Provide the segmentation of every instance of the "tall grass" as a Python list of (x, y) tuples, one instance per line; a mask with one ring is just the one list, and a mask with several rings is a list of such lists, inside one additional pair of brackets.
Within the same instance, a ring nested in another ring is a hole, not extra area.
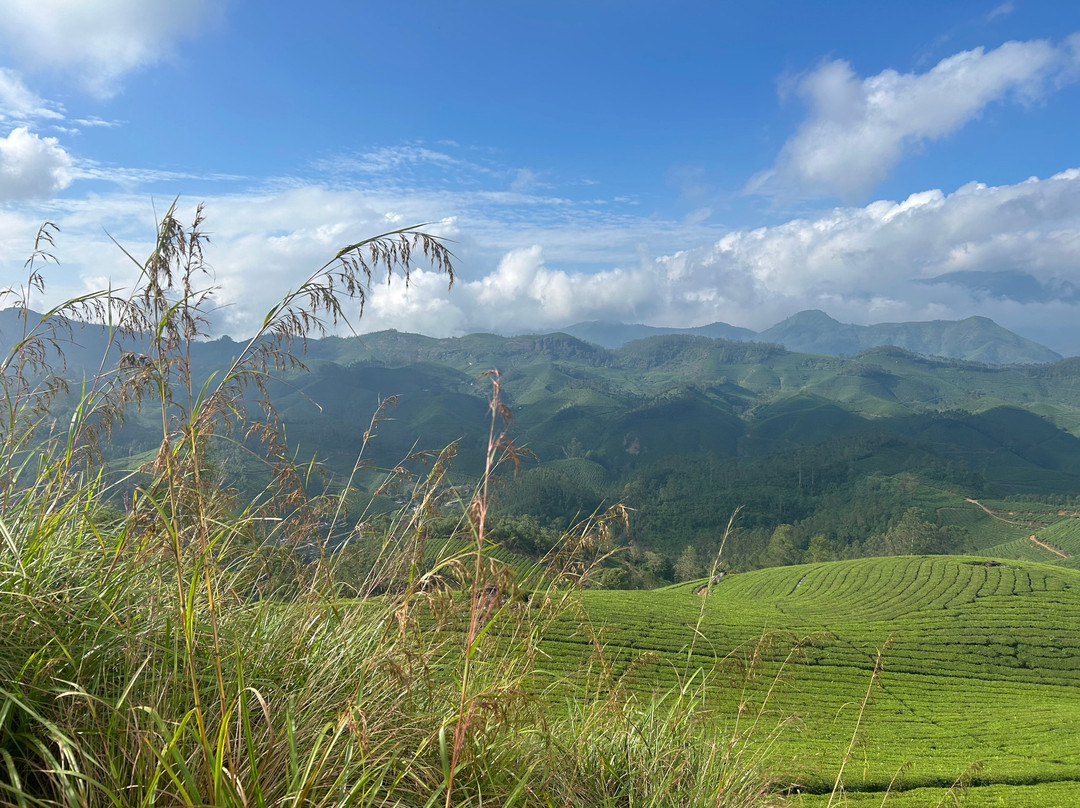
[[(339, 554), (328, 552), (366, 524), (345, 512), (350, 480), (337, 487), (321, 484), (315, 467), (293, 462), (265, 391), (271, 373), (303, 366), (290, 349), (343, 317), (348, 300), (362, 301), (375, 272), (407, 281), (414, 254), (453, 280), (452, 256), (440, 240), (410, 228), (348, 245), (272, 308), (227, 369), (202, 374), (191, 361), (213, 293), (205, 265), (202, 209), (186, 227), (172, 208), (162, 219), (151, 256), (137, 261), (141, 282), (125, 295), (109, 289), (33, 315), (33, 296), (42, 291), (56, 228), (42, 227), (22, 286), (6, 290), (24, 325), (3, 363), (0, 512), (0, 806), (390, 806), (479, 805), (757, 806), (773, 804), (768, 777), (739, 734), (716, 738), (698, 685), (642, 703), (611, 688), (591, 699), (543, 669), (545, 635), (602, 554), (621, 509), (584, 521), (523, 580), (495, 558), (485, 537), (491, 477), (514, 456), (495, 374), (487, 470), (466, 502), (446, 482), (449, 451), (437, 456), (428, 475), (413, 481), (409, 502), (383, 531), (380, 554), (345, 592)], [(156, 414), (161, 442), (152, 460), (127, 474), (107, 473), (96, 448), (135, 406)], [(101, 326), (108, 342), (99, 373), (70, 391), (62, 383), (63, 331), (74, 318)], [(272, 482), (256, 497), (241, 501), (214, 465), (212, 448), (226, 440), (264, 461)], [(457, 552), (425, 553), (426, 520), (451, 506), (460, 514)], [(553, 693), (571, 697), (565, 710), (552, 712)]]

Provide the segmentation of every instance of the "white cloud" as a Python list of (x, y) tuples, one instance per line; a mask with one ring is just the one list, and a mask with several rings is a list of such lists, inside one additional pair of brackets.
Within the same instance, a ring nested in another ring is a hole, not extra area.
[(640, 264), (597, 273), (557, 271), (545, 265), (545, 252), (539, 246), (508, 252), (492, 272), (446, 291), (426, 275), (410, 289), (376, 290), (363, 329), (390, 328), (445, 335), (482, 330), (548, 330), (586, 319), (615, 319), (659, 325), (687, 326), (722, 321), (760, 330), (802, 309), (821, 308), (848, 322), (953, 319), (980, 314), (1064, 350), (1080, 350), (1075, 324), (1080, 308), (1069, 303), (1028, 303), (984, 298), (952, 285), (927, 285), (918, 281), (961, 270), (1026, 272), (1049, 286), (1065, 281), (1080, 285), (1080, 170), (1070, 170), (1044, 180), (1032, 179), (1012, 186), (988, 187), (974, 182), (948, 194), (932, 189), (899, 202), (880, 201), (861, 207), (847, 207), (774, 226), (730, 232), (709, 246), (679, 252)]
[(521, 168), (516, 171), (513, 179), (510, 184), (511, 191), (518, 193), (527, 193), (537, 186), (539, 178), (537, 173), (529, 169)]
[(479, 167), (442, 152), (433, 150), (415, 142), (392, 147), (378, 147), (367, 152), (348, 155), (342, 155), (316, 161), (316, 167), (334, 173), (345, 173), (378, 175), (394, 173), (398, 174), (404, 169), (433, 165), (444, 169), (459, 166), (475, 170)]
[(18, 127), (0, 140), (0, 202), (49, 197), (71, 183), (71, 157), (58, 143), (56, 138), (47, 137), (43, 138), (28, 131), (27, 127)]
[(214, 173), (199, 173), (171, 171), (162, 169), (141, 169), (101, 164), (96, 161), (83, 158), (75, 162), (73, 173), (74, 179), (85, 180), (97, 180), (109, 182), (125, 188), (133, 189), (141, 185), (157, 183), (172, 183), (195, 180), (210, 182), (230, 182), (249, 179), (241, 175)]
[(1012, 97), (1026, 102), (1041, 96), (1052, 82), (1073, 80), (1079, 63), (1076, 34), (1059, 47), (1045, 41), (1008, 42), (991, 51), (978, 48), (949, 56), (926, 73), (900, 73), (892, 69), (861, 79), (845, 60), (830, 61), (799, 78), (794, 91), (809, 104), (809, 116), (784, 146), (772, 169), (753, 178), (747, 188), (752, 192), (794, 192), (812, 195), (858, 196), (870, 190), (887, 177), (906, 152), (924, 142), (946, 137), (980, 114), (989, 103)]
[(44, 119), (61, 120), (64, 116), (58, 107), (44, 100), (28, 89), (16, 71), (0, 67), (0, 122), (11, 120), (20, 121), (27, 121), (35, 119)]
[[(562, 214), (520, 225), (521, 208), (485, 208), (473, 197), (396, 195), (308, 186), (284, 190), (207, 197), (208, 229), (214, 236), (208, 255), (221, 286), (214, 328), (238, 337), (250, 332), (273, 302), (348, 241), (410, 222), (439, 220), (433, 229), (454, 240), (460, 275), (449, 291), (445, 278), (417, 265), (409, 284), (376, 282), (361, 321), (355, 308), (349, 316), (361, 331), (394, 328), (443, 336), (479, 331), (547, 331), (587, 319), (614, 319), (658, 325), (689, 326), (721, 321), (760, 330), (802, 309), (819, 308), (846, 322), (953, 319), (980, 314), (1059, 350), (1080, 351), (1076, 328), (1080, 307), (1068, 301), (1024, 302), (986, 297), (956, 285), (920, 283), (954, 271), (1026, 272), (1048, 288), (1080, 283), (1080, 169), (997, 188), (971, 183), (950, 193), (930, 189), (901, 200), (842, 207), (772, 226), (726, 232), (617, 214), (590, 215), (584, 207), (528, 207), (525, 214), (552, 211)], [(106, 228), (137, 256), (149, 253), (153, 214), (142, 194), (116, 194), (87, 199), (58, 198), (41, 207), (22, 206), (19, 220), (0, 219), (0, 270), (15, 269), (28, 251), (36, 222), (50, 217), (64, 228), (56, 251), (63, 263), (49, 290), (54, 296), (85, 291), (108, 276), (118, 285), (132, 282), (135, 270), (101, 231)], [(656, 226), (680, 243), (706, 245), (651, 258), (646, 249), (636, 261), (635, 243), (646, 239)], [(439, 221), (448, 210), (460, 213), (460, 219)], [(585, 254), (592, 264), (571, 263)]]
[(115, 128), (121, 126), (123, 122), (105, 120), (97, 116), (89, 116), (91, 117), (74, 119), (73, 123), (90, 128)]
[(157, 63), (171, 54), (171, 47), (176, 39), (197, 34), (217, 7), (206, 0), (191, 0), (181, 3), (170, 0), (6, 0), (0, 19), (0, 43), (10, 57), (27, 69), (58, 71), (75, 76), (85, 89), (98, 96), (106, 97), (117, 93), (122, 76), (133, 70)]

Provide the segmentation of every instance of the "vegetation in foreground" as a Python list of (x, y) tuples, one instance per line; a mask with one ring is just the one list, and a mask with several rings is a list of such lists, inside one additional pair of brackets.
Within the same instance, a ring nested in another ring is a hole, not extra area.
[[(201, 240), (169, 216), (144, 271), (144, 287), (126, 301), (93, 296), (72, 303), (113, 314), (117, 341), (133, 330), (157, 337), (79, 389), (73, 418), (59, 425), (48, 414), (56, 377), (45, 372), (48, 343), (32, 322), (4, 363), (3, 479), (0, 527), (0, 805), (305, 805), (916, 806), (953, 804), (1047, 806), (1074, 802), (1080, 790), (1078, 640), (1080, 572), (1029, 562), (988, 563), (985, 558), (908, 556), (783, 567), (646, 592), (595, 591), (581, 588), (600, 568), (623, 514), (616, 510), (578, 524), (531, 564), (497, 546), (489, 512), (491, 471), (512, 459), (496, 375), (481, 482), (466, 494), (445, 481), (449, 455), (434, 456), (423, 479), (384, 475), (405, 505), (394, 517), (369, 520), (345, 510), (350, 497), (291, 459), (257, 393), (267, 367), (288, 358), (273, 338), (303, 337), (312, 312), (334, 317), (337, 293), (373, 267), (397, 268), (403, 248), (427, 245), (408, 231), (350, 247), (267, 317), (265, 331), (241, 351), (228, 373), (196, 382), (186, 358), (199, 327)], [(160, 445), (148, 464), (120, 481), (95, 470), (94, 443), (134, 400), (160, 419)], [(265, 458), (266, 491), (243, 500), (224, 485), (218, 460), (223, 440), (252, 459)], [(1063, 518), (1044, 528), (1060, 548), (1072, 548), (1076, 522)], [(29, 265), (29, 289), (37, 288), (50, 230)], [(351, 547), (378, 548), (360, 563)]]
[[(407, 506), (380, 529), (384, 551), (341, 599), (342, 574), (326, 543), (345, 522), (346, 495), (326, 496), (316, 468), (291, 459), (263, 393), (268, 370), (290, 364), (289, 344), (343, 314), (342, 299), (360, 295), (374, 272), (408, 271), (414, 250), (453, 279), (449, 253), (437, 240), (408, 229), (348, 246), (267, 314), (263, 328), (222, 373), (197, 379), (190, 360), (209, 295), (203, 288), (201, 210), (187, 228), (170, 211), (160, 225), (156, 250), (140, 267), (142, 284), (125, 299), (105, 293), (86, 296), (24, 323), (21, 337), (4, 360), (2, 454), (5, 470), (0, 503), (0, 804), (17, 806), (584, 805), (764, 806), (777, 803), (774, 786), (739, 722), (719, 730), (705, 700), (712, 667), (688, 666), (679, 687), (645, 700), (614, 685), (604, 646), (595, 642), (588, 663), (569, 674), (549, 665), (545, 645), (561, 617), (576, 610), (576, 591), (603, 553), (618, 512), (588, 520), (571, 530), (524, 582), (489, 552), (486, 529), (490, 473), (512, 450), (502, 439), (503, 408), (495, 376), (484, 475), (467, 497), (443, 483), (447, 457), (436, 457), (425, 479), (407, 484)], [(62, 423), (50, 416), (50, 404), (65, 391), (47, 363), (55, 335), (42, 330), (57, 315), (96, 317), (106, 325), (111, 349), (127, 340), (138, 344), (75, 391), (73, 415)], [(94, 451), (133, 405), (157, 414), (159, 444), (150, 461), (119, 481), (101, 472)], [(211, 450), (223, 440), (265, 465), (266, 490), (242, 501), (224, 483)], [(460, 513), (455, 539), (428, 564), (426, 519), (448, 497)], [(45, 226), (38, 236), (25, 287), (8, 292), (25, 314), (42, 279), (55, 229)]]

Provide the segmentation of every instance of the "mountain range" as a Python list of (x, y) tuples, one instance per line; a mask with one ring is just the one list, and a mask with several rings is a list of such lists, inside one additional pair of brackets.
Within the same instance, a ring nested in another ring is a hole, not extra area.
[(820, 310), (807, 310), (794, 315), (759, 333), (720, 322), (693, 328), (668, 328), (600, 321), (576, 323), (560, 330), (580, 339), (608, 348), (618, 348), (632, 340), (668, 334), (681, 334), (729, 340), (776, 343), (791, 351), (839, 356), (856, 354), (875, 347), (893, 346), (920, 354), (995, 364), (1028, 364), (1053, 362), (1063, 358), (1053, 350), (1005, 329), (988, 318), (976, 316), (957, 321), (938, 320), (922, 322), (884, 323), (865, 326), (841, 323)]
[[(484, 372), (499, 369), (502, 399), (514, 414), (510, 438), (533, 457), (499, 486), (502, 509), (558, 526), (615, 501), (635, 509), (632, 539), (669, 553), (716, 536), (734, 509), (742, 506), (741, 524), (756, 531), (793, 523), (800, 543), (818, 534), (832, 536), (838, 553), (886, 530), (911, 504), (909, 480), (950, 494), (954, 501), (991, 496), (1073, 497), (1080, 488), (1080, 358), (1001, 365), (925, 356), (887, 345), (844, 357), (790, 351), (771, 341), (740, 341), (683, 334), (648, 336), (612, 349), (563, 333), (512, 337), (482, 334), (442, 339), (387, 330), (357, 337), (309, 339), (302, 369), (266, 381), (294, 456), (322, 462), (332, 482), (348, 479), (360, 456), (374, 470), (357, 475), (353, 484), (374, 495), (384, 476), (374, 469), (393, 469), (418, 449), (437, 450), (455, 443), (454, 480), (470, 486), (485, 465), (492, 383)], [(160, 414), (133, 411), (104, 449), (118, 468), (133, 468), (150, 459), (160, 446)], [(62, 344), (68, 377), (76, 381), (98, 372), (108, 342), (102, 328), (76, 326)], [(260, 491), (268, 474), (241, 445), (225, 442), (216, 447), (216, 465), (231, 486)], [(226, 337), (192, 345), (195, 387), (232, 362), (242, 345)], [(1007, 331), (975, 318), (945, 325), (929, 324), (921, 345), (932, 348)], [(812, 311), (779, 324), (798, 337), (800, 326), (821, 344), (833, 320)], [(0, 342), (9, 348), (22, 326), (10, 312), (0, 312)], [(373, 413), (389, 398), (396, 401), (371, 434)], [(125, 347), (137, 352), (146, 348), (141, 338)], [(925, 511), (931, 520), (940, 504)]]
[[(647, 337), (610, 350), (563, 333), (507, 338), (485, 333), (444, 340), (386, 330), (358, 337), (311, 340), (305, 360), (310, 370), (270, 387), (290, 441), (302, 457), (318, 456), (337, 477), (347, 476), (364, 444), (372, 412), (391, 395), (397, 402), (378, 427), (365, 456), (378, 467), (391, 468), (416, 449), (457, 444), (453, 475), (459, 480), (474, 480), (484, 464), (491, 386), (486, 370), (500, 371), (501, 400), (514, 414), (510, 437), (532, 457), (498, 487), (503, 511), (535, 517), (545, 524), (562, 525), (615, 501), (634, 508), (632, 540), (671, 553), (689, 543), (708, 543), (739, 505), (743, 527), (763, 530), (791, 522), (801, 543), (818, 533), (834, 537), (838, 552), (883, 532), (912, 505), (904, 479), (950, 493), (951, 502), (1006, 495), (1072, 497), (1080, 485), (1080, 358), (1045, 364), (996, 365), (922, 356), (894, 347), (877, 347), (848, 358), (793, 352), (771, 343), (741, 342), (681, 334)], [(236, 343), (221, 341), (202, 346), (200, 362), (217, 363)]]

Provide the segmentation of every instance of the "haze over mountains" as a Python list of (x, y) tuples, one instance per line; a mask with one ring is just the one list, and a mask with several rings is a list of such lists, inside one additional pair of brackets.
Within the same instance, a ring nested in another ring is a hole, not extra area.
[(685, 334), (726, 340), (767, 342), (781, 345), (791, 351), (839, 356), (856, 354), (872, 348), (890, 345), (920, 354), (995, 364), (1024, 364), (1054, 362), (1063, 357), (1049, 348), (1001, 327), (988, 318), (976, 316), (957, 321), (938, 320), (925, 322), (882, 323), (865, 326), (841, 323), (820, 310), (808, 310), (796, 314), (759, 333), (720, 322), (693, 328), (669, 328), (601, 321), (580, 322), (562, 329), (566, 334), (615, 350), (631, 340), (667, 334)]

